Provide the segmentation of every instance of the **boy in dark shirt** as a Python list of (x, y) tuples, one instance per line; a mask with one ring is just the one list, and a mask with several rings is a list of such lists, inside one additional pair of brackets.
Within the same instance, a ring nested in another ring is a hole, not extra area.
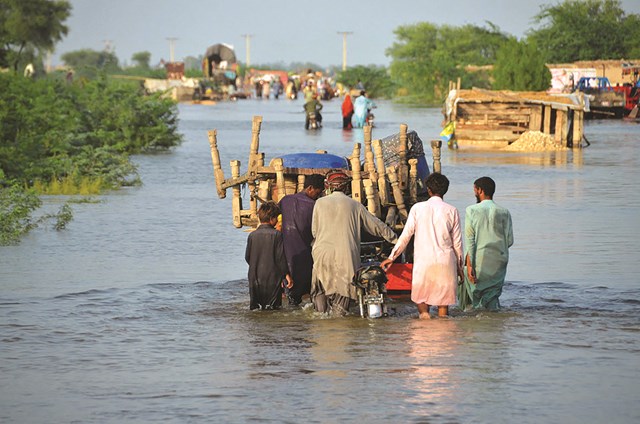
[(280, 309), (282, 302), (282, 284), (285, 279), (287, 283), (287, 288), (293, 287), (293, 282), (289, 274), (286, 258), (284, 252), (282, 233), (274, 228), (277, 223), (280, 210), (276, 203), (271, 201), (262, 203), (258, 211), (258, 217), (260, 221), (259, 227), (248, 236), (245, 257), (246, 261), (249, 265), (248, 275), (250, 299), (250, 309)]

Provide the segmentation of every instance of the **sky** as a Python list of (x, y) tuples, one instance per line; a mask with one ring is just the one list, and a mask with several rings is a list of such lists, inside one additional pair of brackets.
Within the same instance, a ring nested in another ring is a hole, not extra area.
[[(185, 57), (202, 55), (208, 46), (219, 42), (234, 45), (238, 61), (247, 62), (246, 35), (249, 35), (249, 60), (252, 65), (274, 63), (311, 62), (325, 67), (343, 64), (343, 36), (338, 32), (351, 32), (347, 37), (347, 65), (387, 65), (391, 62), (384, 52), (397, 40), (393, 32), (399, 26), (425, 22), (441, 25), (461, 26), (467, 24), (486, 26), (486, 21), (495, 24), (504, 32), (522, 38), (529, 29), (536, 28), (533, 19), (543, 5), (557, 4), (559, 0), (364, 0), (360, 1), (340, 0), (289, 1), (285, 0), (69, 0), (72, 6), (71, 17), (66, 21), (69, 31), (63, 41), (57, 44), (52, 60), (52, 65), (61, 65), (60, 56), (66, 52), (82, 49), (102, 50), (109, 44), (122, 64), (130, 64), (133, 53), (144, 51), (151, 52), (151, 65), (169, 60), (172, 43), (175, 61), (181, 61)], [(640, 0), (623, 0), (621, 4), (626, 13), (640, 14)]]

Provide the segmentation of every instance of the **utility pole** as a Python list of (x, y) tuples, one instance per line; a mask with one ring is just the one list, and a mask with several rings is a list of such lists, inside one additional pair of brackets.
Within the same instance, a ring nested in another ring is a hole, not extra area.
[(341, 34), (342, 34), (343, 38), (343, 45), (342, 60), (343, 58), (342, 65), (342, 70), (345, 71), (347, 66), (347, 35), (353, 34), (353, 32), (351, 31), (339, 31), (336, 33)]
[(242, 37), (245, 38), (246, 56), (246, 67), (249, 68), (250, 66), (250, 40), (252, 36), (253, 38), (253, 34), (243, 34)]
[(170, 63), (173, 63), (174, 61), (174, 49), (175, 41), (178, 39), (175, 37), (169, 37), (165, 38), (169, 41), (170, 53)]
[(102, 40), (103, 44), (104, 42), (104, 51), (109, 53), (113, 52), (113, 40), (109, 39)]

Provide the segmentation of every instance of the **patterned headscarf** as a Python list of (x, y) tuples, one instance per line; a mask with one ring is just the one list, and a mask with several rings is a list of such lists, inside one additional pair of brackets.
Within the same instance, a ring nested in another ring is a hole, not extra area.
[(336, 169), (328, 172), (325, 177), (325, 186), (328, 190), (333, 191), (335, 190), (340, 191), (345, 191), (351, 179), (344, 171)]

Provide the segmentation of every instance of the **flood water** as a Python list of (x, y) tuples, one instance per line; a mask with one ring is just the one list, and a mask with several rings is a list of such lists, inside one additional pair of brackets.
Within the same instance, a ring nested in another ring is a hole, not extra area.
[[(207, 106), (180, 105), (182, 145), (169, 153), (135, 157), (144, 185), (99, 196), (100, 202), (73, 205), (75, 217), (65, 232), (39, 228), (16, 246), (0, 247), (0, 423), (234, 422), (265, 421), (294, 423), (303, 422), (539, 423), (556, 421), (571, 423), (640, 423), (640, 286), (636, 263), (640, 257), (640, 192), (637, 185), (640, 163), (640, 125), (621, 121), (586, 122), (585, 135), (593, 145), (581, 151), (556, 153), (443, 151), (442, 169), (452, 182), (445, 199), (463, 212), (474, 200), (472, 182), (485, 174), (497, 180), (496, 201), (512, 211), (515, 239), (500, 313), (463, 314), (454, 310), (453, 318), (419, 321), (412, 303), (401, 299), (392, 304), (393, 315), (387, 319), (323, 318), (308, 308), (275, 312), (249, 312), (244, 250), (247, 233), (231, 226), (231, 199), (217, 199), (206, 131), (215, 128), (227, 178), (229, 160), (247, 161), (253, 115), (263, 115), (260, 150), (270, 159), (283, 153), (325, 151), (348, 156), (361, 131), (342, 132), (339, 100), (324, 103), (324, 129), (307, 133), (303, 127), (302, 101), (244, 101)], [(441, 116), (438, 109), (416, 109), (378, 101), (374, 139), (397, 132), (402, 122), (418, 132), (426, 146), (439, 132)], [(54, 209), (67, 199), (47, 198), (44, 210)]]

